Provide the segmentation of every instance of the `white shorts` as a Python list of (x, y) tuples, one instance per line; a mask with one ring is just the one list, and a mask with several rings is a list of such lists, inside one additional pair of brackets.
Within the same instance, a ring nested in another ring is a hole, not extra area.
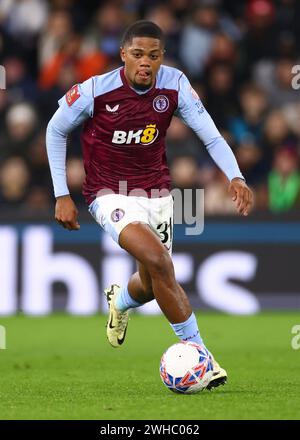
[(118, 243), (120, 233), (124, 227), (133, 222), (141, 222), (149, 225), (151, 229), (160, 239), (167, 249), (170, 254), (172, 253), (173, 227), (173, 200), (172, 195), (158, 198), (151, 198), (132, 196), (128, 196), (117, 194), (108, 194), (96, 198), (89, 206), (89, 211), (100, 226), (112, 237), (114, 241)]

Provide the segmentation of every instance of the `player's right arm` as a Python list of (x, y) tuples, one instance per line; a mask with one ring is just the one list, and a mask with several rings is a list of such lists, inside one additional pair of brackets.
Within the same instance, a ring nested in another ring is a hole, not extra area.
[(73, 86), (59, 102), (59, 107), (49, 122), (47, 127), (46, 138), (46, 145), (49, 163), (54, 189), (54, 194), (56, 198), (55, 217), (56, 221), (64, 227), (70, 230), (76, 230), (80, 227), (77, 220), (78, 212), (76, 207), (72, 199), (67, 185), (66, 166), (67, 137), (70, 132), (88, 118), (93, 116), (94, 95), (93, 90), (93, 78), (90, 79), (81, 84)]

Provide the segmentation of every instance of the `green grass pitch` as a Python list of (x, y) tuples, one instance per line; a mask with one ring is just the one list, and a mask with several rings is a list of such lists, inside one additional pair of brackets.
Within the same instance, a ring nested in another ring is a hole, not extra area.
[(202, 313), (197, 316), (202, 335), (207, 345), (228, 372), (229, 380), (227, 385), (210, 392), (206, 390), (196, 395), (178, 395), (171, 392), (162, 384), (158, 371), (160, 358), (164, 350), (177, 341), (167, 321), (161, 316), (149, 317), (132, 313), (125, 344), (121, 349), (110, 348), (105, 335), (105, 316), (75, 317), (60, 314), (42, 318), (20, 316), (0, 319), (0, 325), (6, 326), (7, 348), (0, 351), (0, 419), (54, 419), (143, 420), (260, 419), (300, 419), (300, 350), (293, 350), (291, 346), (291, 328), (300, 322), (299, 313), (268, 313), (247, 317), (237, 317), (212, 313)]

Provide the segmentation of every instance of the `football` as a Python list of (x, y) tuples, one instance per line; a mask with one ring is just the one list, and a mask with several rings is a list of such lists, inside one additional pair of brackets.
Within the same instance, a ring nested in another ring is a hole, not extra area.
[(169, 347), (162, 356), (160, 363), (160, 376), (163, 382), (171, 391), (181, 393), (191, 394), (199, 392), (205, 389), (210, 382), (213, 372), (212, 358), (206, 348), (198, 344), (191, 342), (179, 342)]

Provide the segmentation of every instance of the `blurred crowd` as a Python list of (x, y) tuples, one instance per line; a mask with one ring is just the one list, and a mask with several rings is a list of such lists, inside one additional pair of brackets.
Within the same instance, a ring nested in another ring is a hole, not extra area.
[[(0, 90), (0, 207), (12, 207), (40, 211), (53, 206), (53, 193), (45, 146), (45, 129), (50, 118), (57, 108), (57, 102), (73, 84), (83, 81), (93, 75), (101, 74), (120, 66), (119, 41), (125, 27), (138, 19), (148, 19), (158, 24), (166, 34), (166, 49), (165, 64), (179, 68), (186, 73), (220, 131), (234, 151), (243, 174), (255, 193), (255, 207), (257, 211), (285, 212), (300, 207), (299, 147), (300, 143), (300, 9), (297, 0), (247, 0), (234, 2), (229, 0), (121, 0), (80, 2), (75, 0), (0, 0), (0, 63), (6, 69), (6, 90)], [(216, 167), (194, 133), (177, 118), (173, 118), (167, 137), (167, 152), (174, 186), (180, 188), (205, 188), (206, 214), (233, 214), (234, 207), (227, 195), (226, 177)], [(79, 137), (79, 128), (69, 138), (67, 170), (69, 188), (77, 204), (85, 205), (80, 191), (84, 174)]]

